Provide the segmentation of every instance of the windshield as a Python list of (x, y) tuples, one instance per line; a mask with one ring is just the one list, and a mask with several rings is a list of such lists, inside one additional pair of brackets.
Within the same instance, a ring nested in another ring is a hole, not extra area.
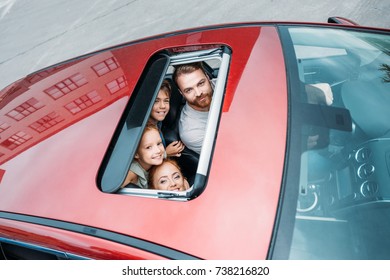
[(296, 83), (291, 91), (291, 116), (290, 141), (300, 145), (290, 146), (290, 156), (288, 169), (297, 168), (291, 164), (300, 163), (296, 181), (287, 179), (286, 184), (287, 188), (294, 188), (297, 199), (289, 259), (390, 259), (390, 253), (390, 155), (390, 35), (325, 28), (308, 28), (290, 27), (288, 32), (292, 40), (295, 56), (294, 62), (297, 68)]

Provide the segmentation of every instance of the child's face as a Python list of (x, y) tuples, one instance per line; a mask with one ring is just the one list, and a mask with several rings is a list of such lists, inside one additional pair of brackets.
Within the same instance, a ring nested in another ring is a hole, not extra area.
[(152, 165), (159, 165), (162, 163), (165, 150), (160, 136), (158, 131), (154, 129), (145, 131), (142, 137), (138, 148), (135, 157), (139, 162), (144, 169), (149, 170)]
[(183, 191), (188, 188), (188, 184), (186, 180), (178, 168), (172, 164), (167, 162), (157, 168), (152, 183), (155, 189), (161, 190), (176, 191)]
[(170, 99), (166, 91), (162, 90), (160, 90), (152, 108), (151, 117), (154, 121), (163, 121), (165, 118), (170, 108)]

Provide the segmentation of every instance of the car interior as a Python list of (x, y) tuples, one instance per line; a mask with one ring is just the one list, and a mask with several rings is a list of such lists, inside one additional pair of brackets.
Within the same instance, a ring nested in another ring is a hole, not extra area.
[[(333, 93), (333, 103), (329, 106), (316, 104), (317, 108), (306, 112), (301, 127), (302, 142), (304, 147), (307, 135), (326, 138), (325, 144), (310, 149), (303, 148), (301, 156), (300, 186), (291, 258), (332, 259), (336, 258), (357, 259), (383, 258), (390, 247), (390, 243), (386, 237), (390, 232), (390, 227), (381, 223), (390, 212), (389, 202), (390, 194), (390, 133), (390, 127), (388, 121), (390, 114), (388, 110), (390, 103), (390, 84), (383, 81), (384, 72), (380, 70), (383, 63), (390, 60), (388, 55), (381, 52), (371, 38), (363, 38), (362, 49), (340, 48), (326, 52), (325, 48), (315, 57), (297, 59), (301, 81), (308, 84), (323, 83), (329, 84)], [(333, 116), (327, 119), (329, 108), (335, 109)], [(319, 115), (323, 122), (312, 123)], [(369, 231), (372, 227), (381, 228), (382, 231)], [(340, 127), (335, 126), (334, 123), (340, 123)]]
[[(180, 139), (178, 125), (182, 108), (185, 104), (185, 100), (181, 94), (177, 86), (172, 78), (173, 69), (169, 69), (168, 73), (166, 74), (165, 79), (169, 81), (172, 89), (170, 101), (170, 109), (162, 124), (162, 129), (167, 145), (172, 142)], [(187, 179), (190, 185), (193, 185), (195, 178), (197, 168), (199, 159), (199, 154), (191, 150), (186, 147), (183, 151), (181, 156), (176, 159), (178, 162), (184, 175)], [(214, 68), (208, 63), (212, 63), (212, 61), (203, 61), (203, 66), (204, 70), (207, 74), (210, 80), (215, 82), (218, 76), (218, 68)], [(218, 62), (214, 61), (214, 67), (218, 67)]]

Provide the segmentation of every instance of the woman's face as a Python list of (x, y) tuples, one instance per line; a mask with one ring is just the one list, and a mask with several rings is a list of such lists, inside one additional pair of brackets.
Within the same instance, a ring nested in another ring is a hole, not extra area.
[(172, 164), (167, 162), (159, 166), (156, 169), (152, 184), (154, 188), (159, 190), (178, 191), (183, 191), (188, 188), (188, 184), (186, 180), (178, 168)]
[(160, 90), (156, 99), (153, 106), (151, 114), (151, 118), (154, 122), (163, 121), (168, 113), (170, 108), (170, 99), (166, 91), (162, 90)]

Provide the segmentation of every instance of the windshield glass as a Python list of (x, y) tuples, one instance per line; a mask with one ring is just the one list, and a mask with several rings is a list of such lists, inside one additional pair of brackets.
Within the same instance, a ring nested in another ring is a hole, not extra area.
[[(325, 28), (308, 28), (290, 27), (289, 32), (293, 44), (299, 80), (291, 94), (291, 119), (290, 140), (300, 144), (290, 148), (290, 163), (299, 162), (299, 186), (295, 180), (294, 187), (298, 198), (297, 202), (291, 249), (289, 255), (289, 259), (390, 259), (390, 253), (390, 155), (390, 35)], [(286, 181), (288, 189), (293, 185), (290, 181)]]

